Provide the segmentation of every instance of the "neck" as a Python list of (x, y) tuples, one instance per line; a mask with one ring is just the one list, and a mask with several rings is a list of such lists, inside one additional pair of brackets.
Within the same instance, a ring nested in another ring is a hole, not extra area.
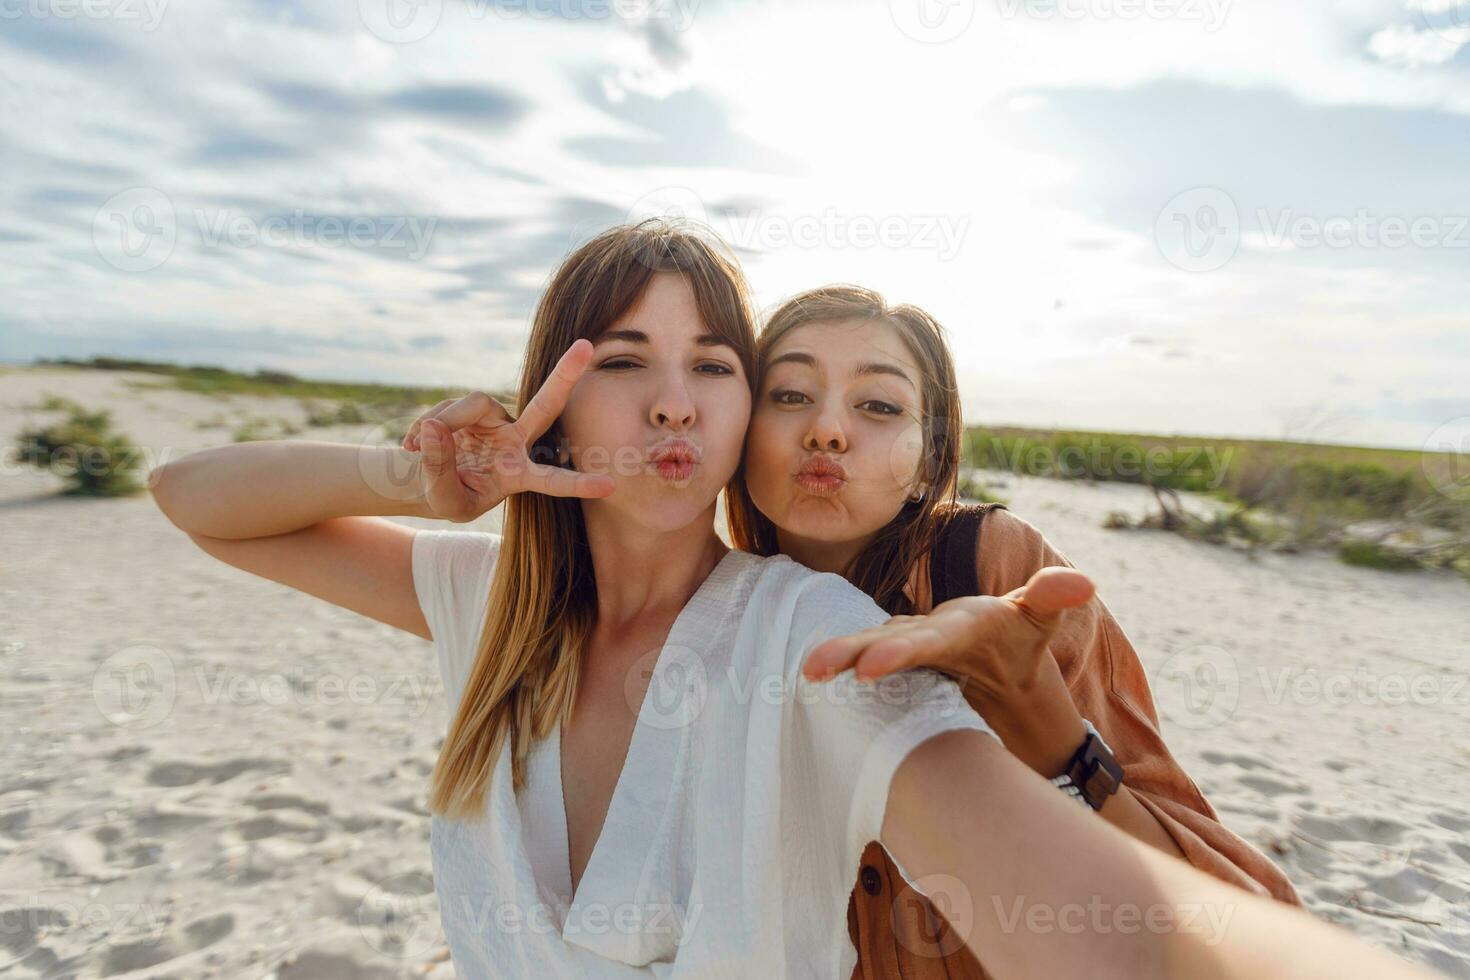
[(859, 539), (832, 542), (805, 538), (777, 527), (777, 539), (779, 552), (816, 571), (844, 574), (854, 559), (864, 551), (876, 537), (876, 532)]
[(584, 514), (597, 589), (599, 626), (615, 629), (652, 616), (677, 615), (729, 550), (714, 531), (715, 505), (712, 501), (708, 511), (684, 527), (671, 531), (657, 531), (631, 526), (585, 505)]

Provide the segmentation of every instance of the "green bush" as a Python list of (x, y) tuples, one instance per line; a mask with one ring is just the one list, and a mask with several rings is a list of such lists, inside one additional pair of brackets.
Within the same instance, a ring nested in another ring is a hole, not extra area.
[(45, 428), (23, 431), (19, 436), (14, 459), (62, 476), (68, 481), (67, 494), (98, 496), (124, 496), (140, 492), (144, 485), (137, 479), (142, 462), (142, 452), (122, 434), (112, 430), (110, 411), (90, 412), (73, 402), (57, 399), (66, 404), (69, 415), (63, 420)]
[(1422, 565), (1413, 557), (1377, 542), (1364, 540), (1349, 540), (1342, 543), (1339, 548), (1339, 557), (1346, 564), (1396, 571), (1419, 569)]

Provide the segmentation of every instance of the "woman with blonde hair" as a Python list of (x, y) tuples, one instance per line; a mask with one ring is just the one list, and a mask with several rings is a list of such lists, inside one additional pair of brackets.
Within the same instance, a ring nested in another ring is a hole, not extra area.
[[(211, 555), (433, 641), (452, 720), (433, 773), (431, 851), (440, 915), (460, 977), (836, 977), (856, 965), (844, 918), (846, 892), (866, 840), (879, 839), (917, 875), (949, 874), (976, 896), (996, 892), (1054, 908), (1092, 896), (1147, 904), (1214, 903), (1231, 912), (1230, 930), (1218, 943), (1182, 928), (1158, 935), (1110, 929), (1039, 937), (981, 915), (969, 940), (1007, 977), (1033, 973), (1213, 977), (1255, 975), (1278, 966), (1301, 976), (1343, 976), (1366, 963), (1384, 976), (1413, 974), (1309, 918), (1292, 919), (1084, 818), (1004, 749), (952, 680), (928, 668), (907, 671), (878, 688), (846, 676), (818, 683), (801, 674), (811, 647), (883, 624), (887, 614), (843, 578), (726, 547), (714, 532), (715, 500), (739, 464), (754, 376), (752, 325), (739, 268), (699, 237), (659, 223), (614, 228), (576, 249), (553, 275), (532, 326), (514, 417), (481, 392), (435, 408), (412, 435), (417, 449), (290, 441), (223, 447), (188, 455), (154, 472), (151, 489), (164, 512)], [(1048, 569), (1029, 585), (1025, 605), (1042, 620), (1091, 594), (1079, 572)], [(412, 528), (384, 518), (404, 515), (467, 522), (505, 501), (504, 534)]]

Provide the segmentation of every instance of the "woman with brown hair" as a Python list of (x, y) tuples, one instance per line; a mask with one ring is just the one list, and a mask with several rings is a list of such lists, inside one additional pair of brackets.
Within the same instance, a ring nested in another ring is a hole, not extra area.
[[(1254, 977), (1269, 968), (1311, 977), (1419, 975), (1333, 929), (1222, 886), (1084, 816), (1005, 751), (950, 678), (922, 667), (868, 686), (848, 675), (818, 684), (801, 673), (811, 648), (885, 624), (886, 613), (842, 577), (725, 547), (714, 531), (717, 498), (737, 469), (750, 412), (754, 336), (739, 268), (704, 241), (661, 224), (614, 228), (575, 250), (556, 272), (534, 318), (515, 417), (480, 391), (434, 409), (412, 433), (416, 449), (293, 441), (218, 447), (172, 461), (149, 476), (158, 506), (208, 554), (432, 641), (452, 719), (432, 776), (430, 850), (440, 917), (460, 977), (754, 978), (847, 976), (856, 964), (842, 902), (866, 841), (881, 840), (919, 876), (947, 874), (971, 894), (1008, 893), (1053, 910), (1091, 899), (1170, 911), (1195, 903), (1229, 913), (1229, 929), (1215, 937), (1177, 926), (1161, 932), (1106, 929), (1039, 937), (981, 916), (967, 941), (1012, 977), (1030, 972), (1196, 978)], [(1042, 623), (1091, 595), (1090, 582), (1072, 569), (1041, 570), (1020, 603)], [(385, 516), (472, 520), (505, 501), (504, 533), (414, 529)]]
[[(729, 518), (734, 544), (759, 554), (786, 554), (811, 568), (842, 574), (897, 618), (865, 637), (831, 643), (813, 653), (807, 674), (820, 677), (855, 666), (858, 676), (877, 678), (913, 666), (933, 667), (959, 680), (969, 702), (990, 723), (1011, 753), (1131, 836), (1240, 888), (1300, 907), (1298, 893), (1278, 867), (1226, 828), (1164, 744), (1146, 675), (1124, 632), (1099, 597), (1068, 610), (1044, 630), (996, 597), (1020, 598), (1028, 580), (1042, 568), (1072, 566), (1034, 526), (999, 504), (959, 505), (956, 494), (964, 426), (952, 360), (941, 325), (917, 306), (889, 306), (879, 294), (858, 286), (834, 285), (798, 294), (774, 311), (760, 337), (758, 387), (744, 463), (729, 491)], [(916, 893), (878, 842), (867, 846), (848, 914), (862, 978), (983, 976), (982, 969), (933, 907), (953, 897)]]

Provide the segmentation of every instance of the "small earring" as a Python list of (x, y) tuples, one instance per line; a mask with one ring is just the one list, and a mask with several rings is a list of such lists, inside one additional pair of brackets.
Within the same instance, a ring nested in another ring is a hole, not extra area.
[(919, 488), (914, 492), (916, 493), (910, 495), (910, 500), (917, 503), (923, 501), (927, 491), (927, 486), (924, 484), (920, 484)]

